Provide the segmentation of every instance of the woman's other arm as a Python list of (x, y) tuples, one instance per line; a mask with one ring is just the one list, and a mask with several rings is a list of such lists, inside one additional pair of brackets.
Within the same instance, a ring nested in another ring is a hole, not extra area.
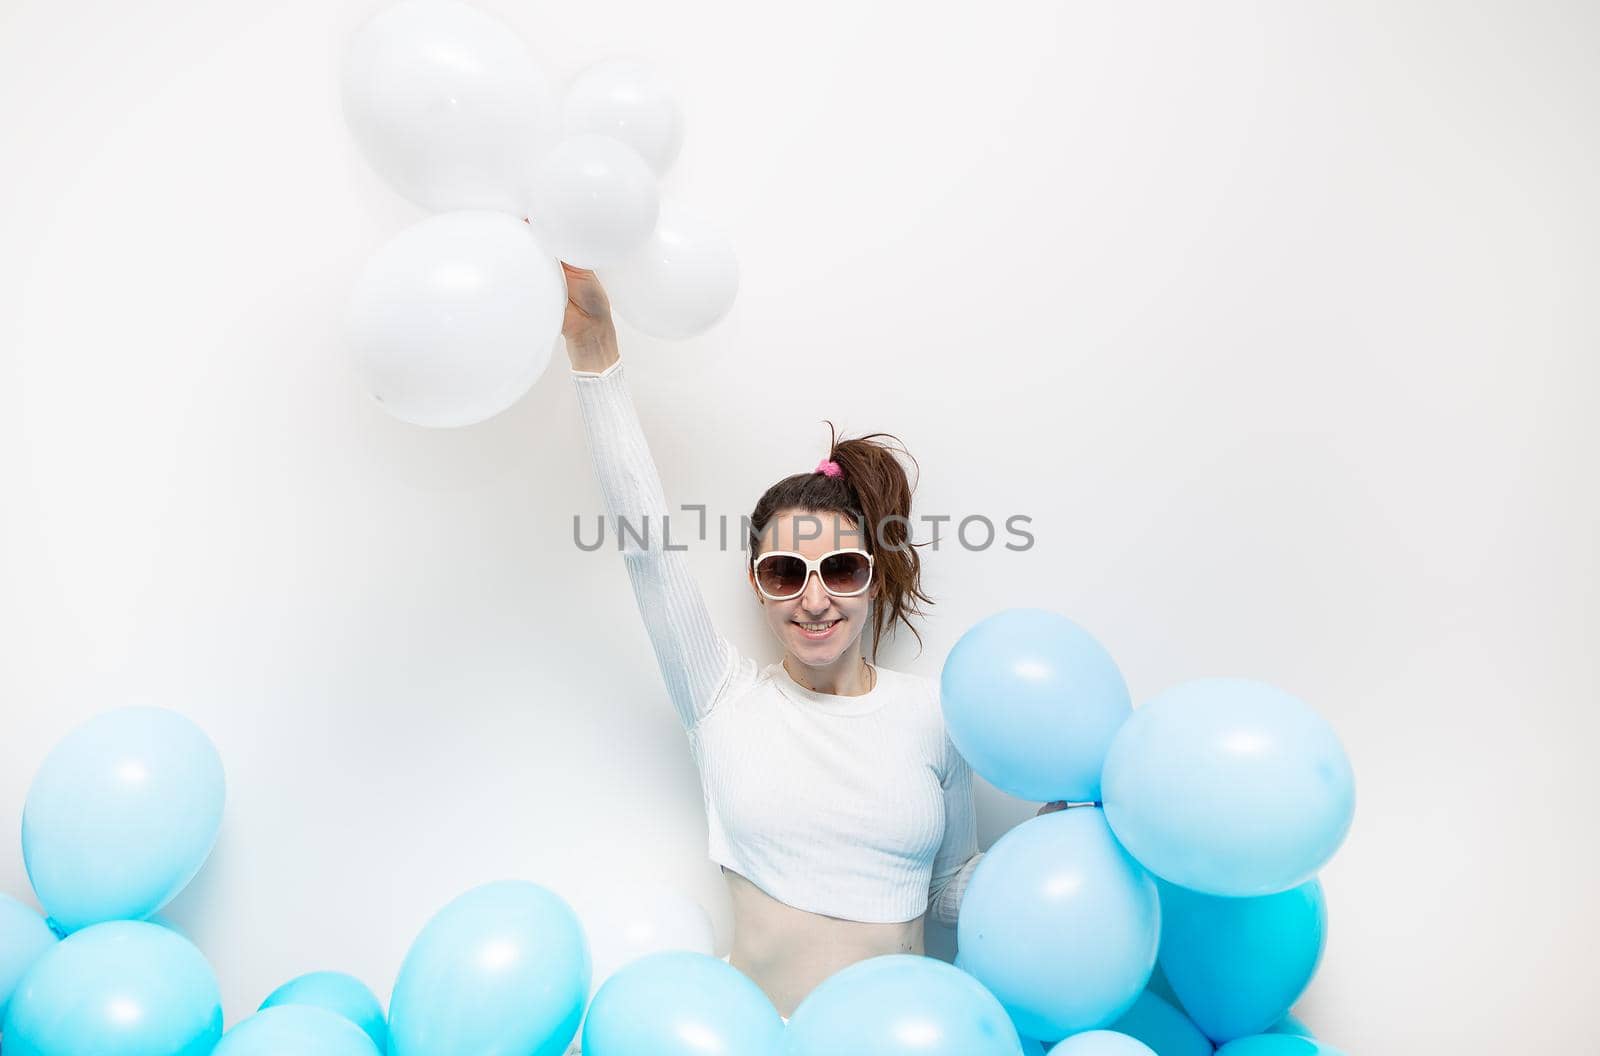
[[(975, 836), (970, 844), (966, 842), (963, 818), (969, 817), (972, 810), (970, 783), (970, 767), (955, 785), (945, 785), (945, 799), (947, 826), (945, 841), (937, 857), (931, 882), (928, 912), (939, 923), (952, 928), (957, 926), (961, 901), (972, 875), (985, 853), (977, 850)], [(1035, 817), (1067, 808), (1066, 801), (1054, 801), (1041, 805)], [(961, 794), (959, 783), (964, 779), (968, 790)], [(965, 858), (960, 857), (968, 847), (975, 849)], [(950, 825), (953, 810), (956, 824)]]
[(961, 901), (968, 883), (983, 854), (978, 848), (970, 766), (945, 734), (946, 769), (941, 782), (945, 820), (944, 838), (936, 854), (931, 877), (928, 913), (938, 922), (948, 927), (956, 927)]

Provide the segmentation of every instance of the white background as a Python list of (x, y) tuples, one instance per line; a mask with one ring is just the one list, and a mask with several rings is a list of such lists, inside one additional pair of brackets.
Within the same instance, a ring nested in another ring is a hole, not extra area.
[[(1256, 676), (1299, 694), (1334, 722), (1358, 773), (1357, 822), (1325, 879), (1332, 928), (1321, 973), (1298, 1010), (1325, 1038), (1355, 1053), (1586, 1051), (1593, 1043), (1596, 831), (1596, 394), (1596, 8), (1581, 3), (1005, 4), (485, 3), (522, 31), (559, 81), (598, 57), (634, 51), (678, 83), (689, 135), (668, 189), (720, 221), (739, 248), (744, 281), (732, 316), (704, 338), (670, 345), (622, 331), (631, 384), (673, 503), (703, 502), (735, 523), (767, 485), (824, 455), (828, 427), (897, 433), (922, 464), (919, 512), (1033, 517), (1031, 552), (969, 551), (948, 542), (927, 557), (935, 607), (920, 655), (907, 634), (882, 661), (931, 675), (964, 628), (1006, 606), (1051, 606), (1087, 627), (1117, 656), (1137, 700), (1201, 674)], [(571, 519), (600, 509), (563, 358), (517, 407), (479, 428), (433, 432), (393, 421), (358, 388), (339, 340), (343, 300), (367, 253), (420, 214), (370, 172), (341, 123), (338, 48), (376, 4), (4, 1), (0, 13), (0, 788), (0, 890), (31, 900), (16, 834), (31, 773), (58, 738), (95, 712), (130, 701), (171, 705), (200, 722), (222, 751), (230, 785), (223, 831), (209, 865), (168, 910), (217, 967), (230, 1025), (290, 976), (320, 967), (353, 971), (386, 998), (407, 945), (434, 910), (479, 882), (621, 871), (680, 884), (707, 903), (726, 951), (732, 922), (706, 839), (696, 773), (669, 707), (618, 556), (575, 549)], [(714, 614), (745, 650), (777, 658), (732, 552), (690, 551)], [(979, 782), (983, 845), (1034, 811)]]

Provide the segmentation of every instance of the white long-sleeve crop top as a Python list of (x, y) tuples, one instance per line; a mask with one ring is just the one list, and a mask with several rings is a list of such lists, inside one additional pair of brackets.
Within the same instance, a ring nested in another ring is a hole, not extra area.
[(876, 683), (865, 695), (845, 696), (812, 691), (792, 679), (780, 661), (763, 666), (742, 654), (715, 629), (682, 552), (684, 532), (673, 528), (678, 541), (664, 547), (665, 495), (618, 361), (600, 373), (571, 371), (603, 499), (611, 519), (607, 547), (618, 544), (673, 707), (688, 736), (701, 779), (711, 859), (743, 875), (770, 895), (795, 908), (862, 922), (905, 922), (924, 914), (953, 927), (967, 880), (979, 860), (970, 770), (945, 731), (937, 679), (876, 667)]

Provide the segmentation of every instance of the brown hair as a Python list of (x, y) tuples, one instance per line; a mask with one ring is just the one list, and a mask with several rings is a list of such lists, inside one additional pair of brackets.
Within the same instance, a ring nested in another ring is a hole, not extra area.
[(873, 634), (871, 653), (875, 660), (883, 633), (899, 621), (914, 633), (921, 648), (921, 637), (909, 617), (926, 615), (918, 603), (933, 604), (933, 599), (921, 589), (921, 559), (915, 548), (930, 544), (909, 542), (912, 485), (893, 448), (877, 438), (891, 439), (916, 467), (916, 461), (896, 437), (882, 432), (851, 438), (838, 437), (830, 420), (829, 458), (842, 470), (838, 477), (815, 471), (791, 475), (775, 483), (760, 497), (750, 518), (749, 559), (753, 570), (763, 532), (772, 517), (784, 510), (843, 513), (853, 521), (864, 549), (874, 555), (874, 581), (880, 586), (872, 611)]

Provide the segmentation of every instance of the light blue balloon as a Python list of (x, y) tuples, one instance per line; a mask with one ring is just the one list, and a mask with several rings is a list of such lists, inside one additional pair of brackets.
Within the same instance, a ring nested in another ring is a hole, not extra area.
[(1314, 879), (1286, 892), (1251, 898), (1226, 898), (1159, 883), (1164, 927), (1158, 961), (1189, 1017), (1216, 1043), (1266, 1032), (1283, 1018), (1306, 989), (1320, 960), (1325, 941), (1326, 911), (1321, 885)]
[(1111, 1024), (1129, 1008), (1144, 989), (1156, 959), (1160, 922), (1159, 900), (1153, 879), (1117, 844), (1099, 808), (1075, 807), (1029, 819), (1000, 837), (974, 871), (962, 902), (957, 929), (958, 963), (999, 998), (1023, 1035), (1057, 1039)]
[(1279, 1034), (1264, 1034), (1238, 1039), (1225, 1044), (1217, 1050), (1217, 1056), (1346, 1056), (1342, 1051), (1308, 1038)]
[(707, 1052), (736, 1053), (740, 1056), (777, 1056), (784, 1038), (784, 1023), (770, 999), (748, 976), (719, 958), (691, 951), (663, 951), (639, 957), (612, 974), (593, 996), (582, 1030), (581, 1050), (587, 1056), (701, 1056)]
[(804, 999), (788, 1021), (783, 1056), (839, 1056), (846, 1053), (868, 1053), (883, 1056), (1022, 1056), (1022, 1042), (1000, 1002), (970, 975), (937, 958), (907, 954), (885, 954), (857, 962), (829, 976)]
[(208, 1056), (222, 1034), (223, 1019), (218, 982), (212, 968), (194, 945), (173, 931), (142, 921), (113, 921), (82, 928), (44, 953), (25, 974), (15, 990), (2, 1027), (5, 1056), (85, 1056), (104, 1053), (119, 1056)]
[(1107, 817), (1119, 840), (1148, 870), (1173, 883), (1210, 894), (1239, 897), (1275, 894), (1309, 881), (1339, 847), (1349, 829), (1354, 809), (1353, 775), (1343, 748), (1329, 724), (1298, 698), (1264, 683), (1240, 678), (1208, 678), (1185, 683), (1158, 695), (1136, 711), (1115, 738), (1106, 759), (1102, 793)]
[(1048, 1056), (1155, 1056), (1151, 1049), (1140, 1041), (1122, 1033), (1106, 1030), (1095, 1030), (1074, 1035), (1063, 1040), (1049, 1050)]
[(324, 1008), (306, 1004), (286, 1004), (261, 1010), (228, 1030), (214, 1050), (211, 1056), (361, 1056), (381, 1056), (381, 1052), (365, 1031), (342, 1015)]
[(58, 929), (66, 934), (102, 921), (144, 919), (164, 906), (200, 871), (216, 840), (224, 804), (224, 772), (216, 747), (197, 725), (173, 710), (151, 707), (125, 707), (102, 713), (70, 732), (47, 756), (30, 788), (23, 815), (22, 846), (27, 871), (39, 901)]
[(4, 894), (0, 894), (0, 1022), (3, 1022), (11, 995), (22, 976), (43, 954), (57, 943), (58, 939), (40, 914), (28, 906)]
[[(1216, 1047), (1185, 1014), (1148, 988), (1122, 1018), (1113, 1023), (1112, 1029), (1136, 1038), (1160, 1056), (1210, 1056)], [(1166, 927), (1165, 908), (1163, 904), (1163, 932)]]
[(1128, 688), (1112, 657), (1085, 629), (1063, 616), (1044, 609), (1021, 608), (1002, 611), (975, 624), (952, 647), (941, 673), (941, 704), (951, 741), (973, 769), (997, 788), (1027, 801), (1099, 801), (1100, 776), (1108, 745), (1132, 711)]
[(381, 1052), (388, 1048), (388, 1032), (385, 1012), (379, 999), (359, 980), (345, 973), (333, 971), (319, 971), (297, 977), (274, 990), (261, 1004), (261, 1009), (279, 1006), (300, 1005), (320, 1007), (343, 1017), (362, 1029)]
[(403, 960), (390, 1002), (389, 1056), (480, 1056), (485, 1053), (514, 1053), (518, 1056), (560, 1056), (577, 1031), (589, 993), (592, 967), (588, 945), (577, 915), (558, 894), (538, 884), (505, 879), (474, 888), (449, 903), (426, 924)]
[(1314, 1033), (1293, 1014), (1284, 1016), (1282, 1020), (1265, 1033), (1272, 1034), (1286, 1034), (1309, 1038), (1315, 1038)]

